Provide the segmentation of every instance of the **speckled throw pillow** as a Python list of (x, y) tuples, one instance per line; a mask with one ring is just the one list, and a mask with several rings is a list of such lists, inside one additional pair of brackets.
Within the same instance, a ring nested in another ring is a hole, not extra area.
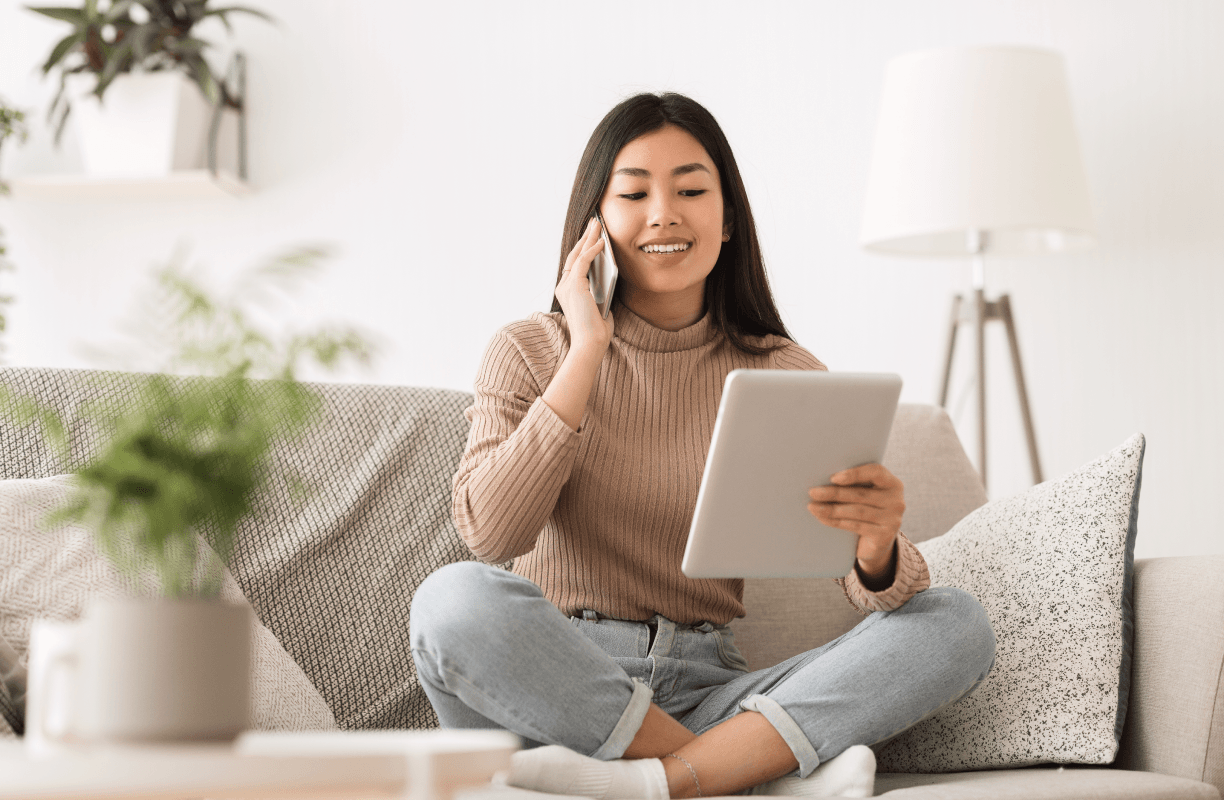
[(947, 772), (1051, 763), (1107, 764), (1114, 761), (1126, 712), (1133, 621), (1131, 606), (1134, 543), (1145, 439), (1138, 433), (1105, 456), (1060, 479), (1046, 482), (1018, 495), (990, 503), (969, 514), (948, 533), (917, 545), (929, 564), (933, 586), (953, 586), (972, 592), (986, 608), (997, 637), (996, 661), (990, 673), (973, 693), (876, 748), (879, 772)]

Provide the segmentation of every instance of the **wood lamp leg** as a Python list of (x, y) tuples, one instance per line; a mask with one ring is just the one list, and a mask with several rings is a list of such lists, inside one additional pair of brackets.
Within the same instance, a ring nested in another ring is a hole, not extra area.
[(955, 295), (953, 299), (945, 365), (943, 376), (939, 405), (946, 408), (950, 384), (951, 372), (956, 341), (961, 314), (962, 295)]
[(982, 288), (976, 288), (971, 306), (966, 309), (963, 298), (957, 294), (953, 299), (947, 350), (941, 386), (939, 403), (941, 407), (947, 408), (952, 366), (959, 325), (963, 323), (974, 323), (975, 333), (979, 430), (978, 467), (984, 486), (987, 480), (985, 350), (985, 325), (992, 320), (1002, 320), (1006, 329), (1010, 353), (1025, 431), (1028, 451), (1034, 483), (1041, 483), (1043, 478), (1029, 403), (1009, 296), (1004, 294), (996, 302), (986, 301)]
[(978, 385), (979, 459), (979, 472), (984, 486), (987, 486), (987, 453), (986, 444), (987, 434), (986, 413), (985, 340), (984, 336), (987, 310), (983, 289), (975, 289), (974, 320), (976, 337), (977, 381)]
[(1013, 317), (1011, 312), (1009, 295), (1001, 295), (997, 304), (1000, 317), (1005, 324), (1022, 415), (1024, 423), (1033, 479), (1035, 484), (1041, 483), (1043, 479), (1032, 420)]

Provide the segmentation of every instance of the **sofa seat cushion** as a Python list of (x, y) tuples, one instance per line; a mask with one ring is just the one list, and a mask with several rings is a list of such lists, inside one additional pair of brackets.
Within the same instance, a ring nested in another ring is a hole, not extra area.
[[(1094, 767), (1034, 768), (937, 774), (877, 773), (875, 780), (874, 796), (897, 800), (1221, 800), (1215, 786), (1194, 780), (1147, 772), (1140, 772)], [(500, 785), (491, 785), (480, 788), (464, 790), (456, 795), (456, 800), (581, 800), (574, 796), (549, 794)]]
[(1213, 785), (1190, 779), (1153, 773), (1094, 767), (1036, 768), (933, 774), (877, 773), (874, 796), (898, 800), (1065, 800), (1082, 800), (1086, 798), (1104, 798), (1118, 800), (1219, 800), (1220, 794)]

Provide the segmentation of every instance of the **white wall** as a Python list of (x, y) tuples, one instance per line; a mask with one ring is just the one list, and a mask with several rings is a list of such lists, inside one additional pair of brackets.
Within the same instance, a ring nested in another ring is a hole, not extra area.
[[(1056, 478), (1142, 430), (1148, 437), (1138, 555), (1224, 553), (1224, 528), (1214, 507), (1224, 468), (1215, 453), (1224, 443), (1224, 325), (1218, 310), (1224, 286), (1224, 5), (1216, 0), (878, 0), (835, 2), (418, 3), (395, 0), (258, 0), (281, 24), (238, 20), (238, 38), (250, 61), (253, 197), (212, 201), (109, 204), (0, 200), (0, 220), (20, 272), (2, 279), (18, 296), (7, 338), (9, 364), (87, 366), (78, 345), (103, 339), (154, 265), (187, 242), (194, 260), (221, 276), (294, 244), (331, 243), (337, 252), (326, 278), (302, 299), (299, 315), (358, 321), (384, 342), (378, 370), (350, 379), (469, 388), (486, 339), (500, 324), (548, 306), (567, 196), (579, 155), (594, 124), (620, 98), (640, 90), (676, 89), (704, 102), (724, 126), (745, 174), (783, 316), (797, 339), (835, 369), (897, 371), (905, 378), (905, 401), (935, 400), (951, 295), (968, 287), (968, 266), (960, 262), (896, 260), (862, 253), (855, 242), (884, 62), (898, 53), (933, 46), (1009, 43), (1053, 47), (1065, 53), (1097, 216), (1100, 247), (1086, 256), (989, 262), (988, 290), (1012, 295), (1046, 475)], [(40, 116), (53, 88), (36, 73), (61, 26), (0, 0), (0, 94)], [(992, 495), (1003, 496), (1027, 487), (1028, 467), (1002, 334), (996, 330), (989, 355)], [(39, 119), (29, 144), (4, 154), (4, 175), (72, 171), (80, 165), (71, 132), (57, 153)], [(968, 449), (976, 453), (968, 364), (957, 366), (951, 408)]]

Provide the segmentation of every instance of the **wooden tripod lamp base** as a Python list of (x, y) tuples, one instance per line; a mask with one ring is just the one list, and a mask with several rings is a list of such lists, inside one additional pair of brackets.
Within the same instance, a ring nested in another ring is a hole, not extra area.
[(1005, 326), (1024, 425), (1034, 484), (1043, 480), (1009, 296), (1004, 294), (995, 301), (986, 301), (983, 288), (976, 288), (971, 302), (966, 303), (961, 295), (956, 295), (953, 300), (947, 352), (939, 404), (946, 409), (953, 361), (958, 330), (961, 324), (973, 325), (975, 336), (979, 435), (978, 440), (978, 455), (979, 473), (985, 486), (987, 479), (986, 422), (985, 329), (987, 322), (1001, 320)]

